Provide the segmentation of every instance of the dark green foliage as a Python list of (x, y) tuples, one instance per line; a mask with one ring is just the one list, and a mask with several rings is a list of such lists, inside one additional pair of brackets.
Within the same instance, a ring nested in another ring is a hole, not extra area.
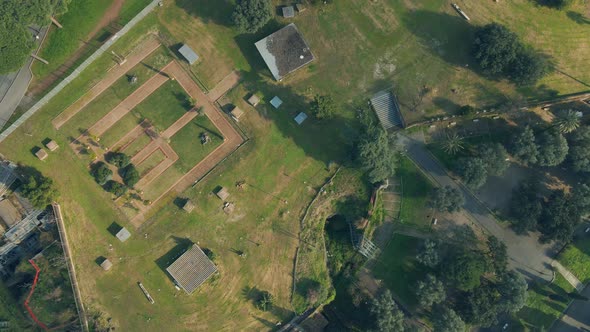
[(485, 271), (485, 259), (480, 252), (469, 251), (465, 249), (458, 249), (445, 259), (444, 269), (441, 271), (448, 283), (453, 286), (461, 290), (466, 291), (473, 289), (479, 286), (481, 277)]
[(508, 263), (508, 259), (507, 248), (505, 244), (496, 237), (492, 235), (490, 235), (487, 240), (487, 243), (489, 251), (488, 254), (490, 258), (492, 267), (493, 267), (496, 274), (502, 274), (506, 271)]
[(508, 77), (517, 84), (530, 84), (535, 82), (542, 77), (548, 72), (549, 66), (548, 61), (540, 54), (525, 47), (520, 41), (517, 35), (512, 32), (502, 25), (493, 23), (480, 27), (476, 30), (473, 51), (474, 57), (484, 72), (490, 75), (503, 75)]
[(420, 306), (424, 308), (428, 308), (435, 304), (440, 303), (446, 299), (446, 293), (445, 288), (442, 282), (437, 279), (434, 275), (428, 274), (424, 280), (417, 283), (416, 291), (416, 295), (418, 299)]
[(575, 131), (579, 128), (581, 123), (581, 119), (577, 112), (571, 109), (569, 110), (564, 110), (557, 113), (552, 121), (554, 127), (560, 132), (564, 134), (571, 133)]
[(514, 229), (520, 234), (535, 230), (542, 211), (542, 206), (541, 201), (537, 196), (539, 188), (534, 181), (523, 181), (513, 190), (510, 205), (510, 213), (512, 217), (513, 225)]
[(476, 110), (473, 106), (469, 105), (463, 105), (465, 106), (461, 106), (458, 111), (459, 114), (465, 116), (470, 116), (476, 114)]
[(123, 153), (119, 152), (112, 152), (105, 155), (105, 158), (107, 162), (116, 166), (119, 168), (122, 168), (127, 166), (130, 164), (131, 160), (129, 156)]
[(500, 295), (499, 304), (502, 311), (510, 313), (516, 313), (525, 306), (526, 302), (528, 284), (522, 275), (514, 271), (509, 271), (503, 275), (501, 280), (497, 285), (497, 289)]
[(139, 181), (140, 177), (139, 173), (136, 168), (133, 164), (130, 164), (122, 170), (122, 177), (123, 181), (127, 186), (131, 188)]
[(537, 145), (534, 132), (532, 128), (527, 125), (522, 132), (521, 132), (512, 139), (511, 151), (513, 155), (525, 164), (536, 164), (538, 160), (539, 154), (539, 148)]
[(590, 127), (584, 126), (578, 129), (572, 133), (569, 137), (569, 148), (568, 161), (571, 165), (573, 170), (577, 172), (590, 172)]
[(461, 296), (459, 306), (460, 314), (467, 323), (483, 327), (488, 327), (497, 323), (497, 317), (502, 312), (498, 302), (500, 295), (493, 284), (486, 282), (480, 287), (478, 287), (467, 293)]
[(502, 176), (508, 167), (509, 167), (510, 163), (507, 159), (508, 158), (508, 154), (506, 150), (502, 144), (497, 143), (495, 144), (484, 144), (482, 147), (481, 145), (479, 154), (481, 159), (486, 163), (487, 167), (487, 171), (488, 175)]
[(434, 328), (436, 332), (463, 332), (466, 328), (465, 324), (455, 311), (447, 307), (443, 307), (433, 311), (433, 322)]
[(397, 157), (395, 152), (390, 143), (390, 138), (387, 133), (382, 128), (378, 127), (372, 122), (367, 120), (365, 124), (365, 131), (358, 142), (356, 152), (357, 157), (362, 169), (366, 171), (370, 181), (376, 183), (383, 181), (394, 174)]
[(258, 309), (264, 311), (268, 311), (273, 308), (274, 299), (272, 295), (267, 291), (261, 291), (258, 297), (255, 301), (255, 304)]
[(539, 137), (537, 144), (539, 153), (538, 158), (538, 164), (541, 166), (556, 166), (562, 163), (565, 159), (569, 150), (567, 141), (560, 132), (550, 130), (542, 133)]
[(387, 288), (381, 295), (373, 299), (370, 307), (370, 311), (375, 319), (375, 330), (381, 332), (389, 332), (398, 331), (403, 332), (405, 328), (404, 325), (404, 314), (397, 306), (393, 299), (390, 291)]
[(543, 240), (555, 240), (567, 243), (567, 242), (571, 241), (575, 227), (577, 226), (581, 219), (580, 211), (575, 201), (570, 195), (566, 195), (563, 191), (555, 191), (550, 197), (544, 209), (539, 222), (539, 229), (543, 235)]
[(478, 28), (475, 34), (474, 47), (474, 56), (481, 68), (487, 73), (492, 75), (504, 73), (516, 58), (521, 46), (517, 35), (504, 26), (496, 23), (492, 23)]
[(590, 186), (584, 183), (580, 183), (574, 187), (571, 197), (580, 213), (580, 214), (585, 215), (590, 213)]
[(487, 179), (488, 174), (487, 167), (486, 163), (480, 158), (464, 158), (458, 163), (457, 171), (467, 186), (473, 189), (477, 189), (484, 185)]
[(441, 212), (454, 212), (459, 211), (461, 207), (464, 203), (464, 198), (462, 193), (457, 189), (450, 186), (446, 186), (444, 187), (438, 187), (434, 189), (431, 195), (431, 205), (436, 209)]
[(216, 257), (215, 253), (211, 250), (207, 248), (203, 248), (203, 251), (208, 258), (212, 261), (214, 261)]
[(246, 33), (255, 33), (267, 23), (272, 18), (272, 8), (269, 0), (238, 0), (232, 16), (232, 20), (239, 32)]
[(561, 10), (562, 9), (566, 7), (570, 2), (570, 0), (537, 0), (537, 3), (544, 6)]
[(112, 170), (108, 167), (108, 165), (103, 162), (99, 162), (94, 165), (93, 164), (93, 169), (92, 174), (95, 180), (98, 184), (103, 185), (108, 181), (111, 180), (113, 174)]
[(124, 185), (118, 182), (111, 180), (110, 180), (104, 185), (104, 189), (118, 197), (122, 196), (123, 195), (127, 192), (127, 187)]
[(21, 192), (24, 197), (28, 199), (33, 206), (39, 209), (44, 209), (57, 198), (58, 194), (53, 184), (53, 180), (40, 174), (34, 175), (29, 175), (23, 180), (23, 184), (21, 188)]
[(311, 113), (318, 119), (328, 119), (333, 117), (336, 112), (336, 105), (332, 97), (328, 95), (316, 95), (310, 105)]
[(428, 267), (433, 268), (439, 264), (441, 260), (439, 253), (439, 249), (437, 243), (429, 239), (424, 242), (424, 246), (420, 253), (415, 258), (422, 264)]

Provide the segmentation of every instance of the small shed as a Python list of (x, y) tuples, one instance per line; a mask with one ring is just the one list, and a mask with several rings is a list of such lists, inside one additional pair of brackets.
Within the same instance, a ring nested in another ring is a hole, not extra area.
[(104, 260), (100, 265), (103, 269), (103, 270), (107, 271), (111, 269), (112, 267), (112, 262), (109, 260), (108, 259), (104, 259)]
[(277, 96), (276, 96), (272, 98), (270, 102), (272, 106), (276, 109), (278, 109), (281, 105), (284, 102)]
[(220, 199), (225, 201), (230, 195), (226, 188), (222, 187), (217, 191), (216, 195), (220, 198)]
[(191, 201), (187, 199), (184, 204), (182, 209), (189, 213), (193, 211), (195, 207), (194, 203)]
[(233, 119), (237, 121), (239, 121), (239, 119), (244, 113), (239, 107), (235, 106), (231, 112), (230, 112)]
[(248, 99), (248, 103), (254, 107), (258, 105), (260, 101), (260, 99), (256, 94), (252, 94)]
[(42, 161), (46, 159), (48, 156), (48, 154), (44, 149), (40, 148), (35, 154), (38, 159)]
[(285, 6), (283, 7), (282, 8), (282, 13), (283, 17), (288, 18), (293, 18), (295, 15), (295, 11), (293, 6)]
[(297, 3), (296, 5), (295, 3), (295, 7), (297, 11), (301, 13), (302, 11), (303, 13), (306, 9), (305, 5), (301, 3)]
[(129, 231), (127, 229), (123, 227), (117, 232), (116, 236), (121, 242), (125, 242), (131, 235)]
[(59, 147), (59, 145), (53, 140), (48, 141), (45, 145), (50, 151), (54, 151), (58, 149)]
[(186, 293), (191, 294), (210, 277), (217, 272), (217, 269), (211, 260), (206, 255), (199, 246), (193, 243), (193, 246), (184, 253), (166, 269), (177, 285), (186, 291)]
[(294, 119), (297, 124), (300, 125), (306, 120), (308, 116), (305, 113), (301, 112), (294, 118)]
[(195, 63), (199, 58), (199, 57), (188, 45), (184, 44), (178, 50), (179, 52), (191, 65)]

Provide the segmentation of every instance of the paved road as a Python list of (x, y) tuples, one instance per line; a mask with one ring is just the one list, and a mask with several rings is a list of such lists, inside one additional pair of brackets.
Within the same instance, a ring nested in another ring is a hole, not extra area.
[[(590, 301), (575, 300), (570, 306), (562, 319), (556, 322), (550, 330), (552, 332), (569, 332), (590, 331)], [(587, 285), (582, 294), (585, 296), (590, 298), (590, 285)]]
[(443, 186), (449, 185), (462, 191), (465, 198), (464, 210), (484, 229), (504, 242), (507, 246), (511, 266), (520, 272), (530, 280), (551, 280), (552, 276), (551, 264), (553, 252), (549, 246), (544, 246), (539, 243), (536, 236), (520, 236), (510, 229), (499, 224), (486, 207), (468, 190), (449, 176), (449, 175), (436, 159), (427, 150), (422, 140), (399, 135), (398, 142), (406, 152), (409, 157), (437, 182)]

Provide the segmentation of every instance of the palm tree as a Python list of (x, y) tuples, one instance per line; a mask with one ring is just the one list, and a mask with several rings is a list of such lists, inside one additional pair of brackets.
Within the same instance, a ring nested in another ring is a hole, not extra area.
[(463, 139), (464, 138), (456, 133), (449, 134), (451, 133), (447, 133), (446, 137), (442, 143), (442, 147), (444, 151), (452, 155), (454, 155), (464, 149)]
[(576, 130), (580, 125), (580, 118), (576, 112), (570, 109), (562, 112), (556, 116), (553, 120), (553, 127), (556, 127), (561, 133), (565, 134), (570, 133)]

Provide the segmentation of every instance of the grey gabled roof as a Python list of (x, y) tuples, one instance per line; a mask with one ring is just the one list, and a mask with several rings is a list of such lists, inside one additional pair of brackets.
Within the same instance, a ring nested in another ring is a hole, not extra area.
[(295, 25), (291, 23), (263, 39), (255, 43), (255, 45), (275, 79), (279, 81), (285, 76), (300, 68), (314, 60), (314, 56), (311, 51), (307, 43)]
[(390, 91), (382, 91), (374, 95), (370, 100), (371, 104), (379, 119), (381, 124), (385, 130), (395, 127), (403, 128), (405, 125), (399, 109), (399, 107), (394, 95)]
[(203, 283), (217, 271), (217, 269), (213, 263), (197, 245), (194, 245), (183, 254), (173, 263), (166, 269), (179, 286), (185, 290), (189, 294), (193, 292)]
[(125, 242), (131, 235), (129, 231), (127, 229), (123, 227), (117, 232), (116, 236), (121, 242)]
[(178, 50), (181, 55), (191, 64), (195, 63), (199, 58), (199, 57), (188, 45), (184, 44)]

